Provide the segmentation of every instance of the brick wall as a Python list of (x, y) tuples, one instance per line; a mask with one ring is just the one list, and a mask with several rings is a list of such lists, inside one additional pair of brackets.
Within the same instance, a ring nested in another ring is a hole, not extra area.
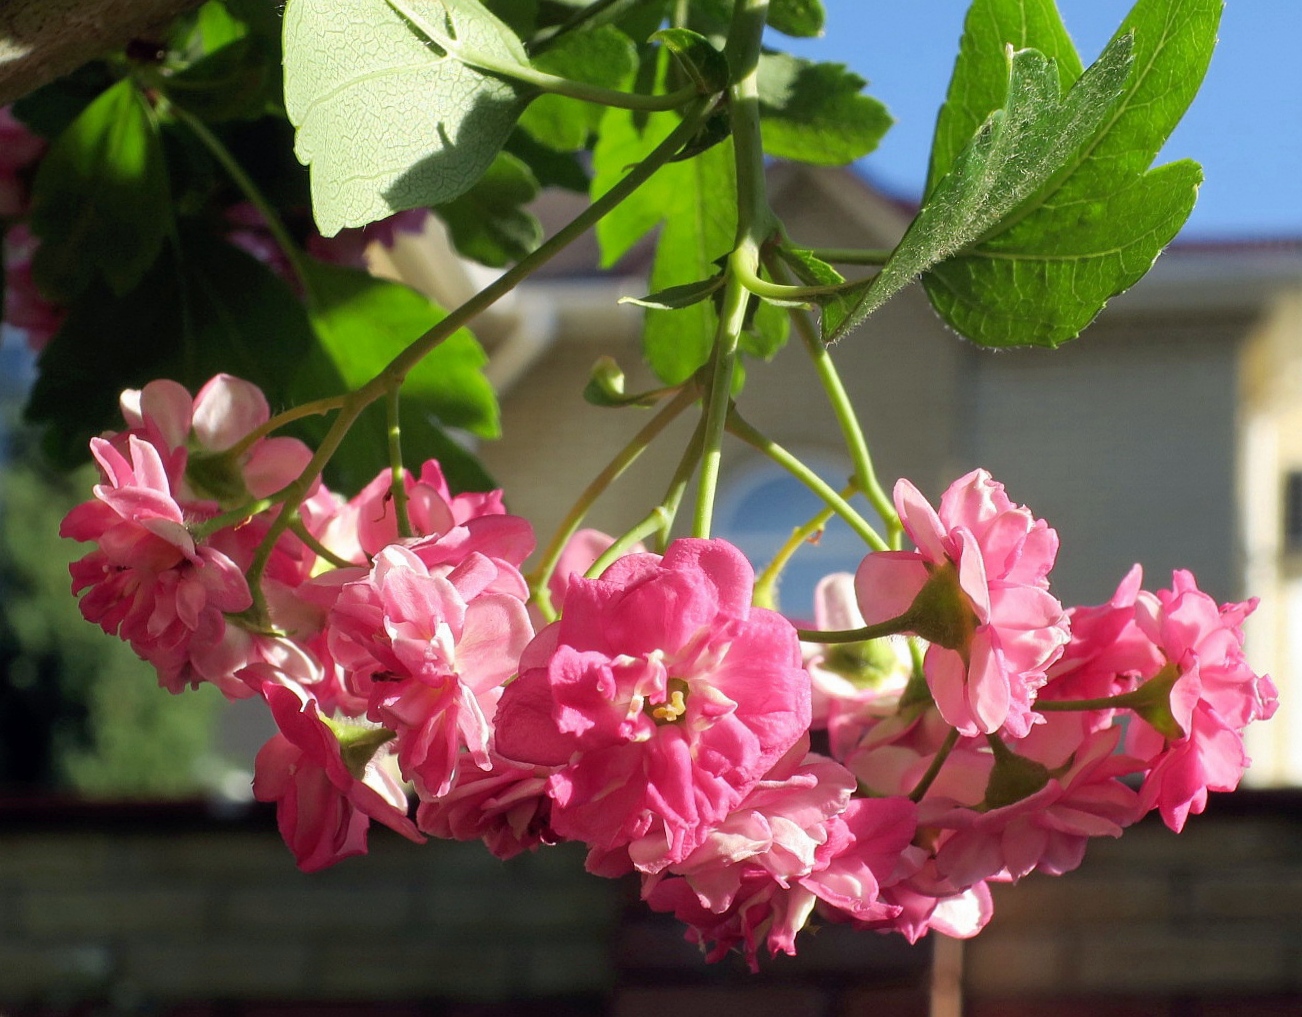
[[(197, 807), (0, 806), (0, 1015), (76, 1014), (79, 1001), (107, 1001), (116, 1012), (191, 1017), (281, 1017), (567, 1015), (746, 1017), (924, 1017), (931, 947), (830, 926), (805, 939), (799, 958), (779, 958), (754, 977), (738, 962), (706, 967), (671, 919), (651, 914), (636, 901), (636, 885), (587, 877), (579, 850), (560, 848), (501, 864), (475, 845), (435, 843), (419, 848), (380, 828), (372, 836), (372, 853), (311, 876), (298, 873), (263, 809), (222, 820)], [(995, 921), (964, 949), (967, 1017), (1260, 1017), (1302, 1014), (1302, 795), (1255, 793), (1219, 799), (1178, 838), (1158, 823), (1143, 823), (1119, 840), (1095, 843), (1080, 871), (1059, 879), (1030, 877), (1017, 887), (999, 887)]]

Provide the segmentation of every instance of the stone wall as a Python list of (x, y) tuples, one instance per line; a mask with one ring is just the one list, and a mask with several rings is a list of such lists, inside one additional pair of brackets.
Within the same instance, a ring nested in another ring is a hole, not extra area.
[[(372, 853), (311, 876), (299, 873), (276, 834), (271, 813), (260, 809), (223, 820), (197, 805), (123, 808), (0, 803), (0, 1013), (7, 1017), (83, 1013), (146, 1013), (180, 1017), (496, 1015), (746, 1017), (924, 1017), (931, 947), (830, 926), (805, 939), (798, 959), (780, 958), (754, 977), (739, 963), (705, 966), (672, 920), (651, 914), (636, 901), (636, 885), (585, 876), (581, 851), (563, 847), (501, 864), (475, 845), (439, 843), (416, 847), (382, 829), (372, 834)], [(1178, 837), (1148, 821), (1118, 840), (1095, 842), (1079, 872), (1057, 879), (1033, 877), (997, 893), (996, 917), (984, 934), (963, 947), (967, 1017), (1261, 1017), (1302, 1014), (1302, 794), (1257, 792), (1219, 798)], [(109, 1009), (76, 1009), (91, 1000)]]

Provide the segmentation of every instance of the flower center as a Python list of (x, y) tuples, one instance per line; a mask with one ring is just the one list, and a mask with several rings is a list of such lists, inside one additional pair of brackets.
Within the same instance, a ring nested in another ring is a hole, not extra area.
[(674, 723), (681, 719), (686, 711), (686, 696), (689, 690), (689, 686), (685, 680), (677, 678), (669, 678), (666, 684), (668, 697), (664, 702), (657, 704), (647, 704), (647, 712), (655, 721), (658, 725)]

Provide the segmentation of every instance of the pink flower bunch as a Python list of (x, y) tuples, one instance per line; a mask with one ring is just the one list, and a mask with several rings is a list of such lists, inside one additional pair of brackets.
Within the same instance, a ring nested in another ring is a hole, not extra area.
[(0, 106), (0, 220), (20, 217), (26, 213), (30, 197), (26, 176), (27, 172), (45, 151), (46, 141), (29, 131), (13, 114), (10, 106)]
[(280, 833), (305, 871), (364, 852), (373, 819), (408, 838), (480, 839), (500, 858), (570, 839), (586, 845), (588, 870), (607, 877), (635, 873), (648, 906), (678, 917), (711, 961), (738, 950), (754, 969), (761, 954), (795, 953), (797, 934), (814, 919), (870, 930), (974, 936), (992, 917), (990, 883), (1075, 869), (1091, 837), (1114, 836), (1154, 809), (1177, 831), (1213, 790), (1232, 790), (1244, 770), (1243, 727), (1275, 712), (1275, 687), (1244, 662), (1241, 625), (1253, 604), (1219, 605), (1180, 572), (1169, 589), (1146, 593), (1136, 567), (1106, 604), (1065, 610), (1047, 589), (1057, 536), (980, 470), (956, 481), (935, 511), (903, 480), (895, 504), (918, 550), (868, 554), (855, 575), (828, 576), (817, 589), (816, 630), (801, 638), (781, 614), (753, 606), (754, 570), (739, 550), (721, 539), (676, 539), (660, 555), (637, 548), (586, 579), (610, 537), (581, 530), (563, 551), (546, 587), (559, 616), (536, 631), (523, 565), (535, 546), (528, 522), (505, 512), (501, 492), (454, 495), (435, 461), (397, 486), (387, 470), (347, 502), (316, 483), (286, 521), (282, 501), (311, 458), (300, 442), (268, 436), (273, 422), (263, 394), (245, 381), (218, 375), (194, 397), (171, 381), (123, 395), (124, 431), (92, 442), (104, 481), (65, 521), (64, 533), (96, 546), (71, 568), (84, 615), (129, 642), (171, 690), (209, 680), (230, 696), (261, 696), (280, 730), (256, 757), (255, 797), (276, 804)]
[(0, 244), (0, 257), (3, 261), (4, 297), (0, 321), (24, 333), (29, 347), (33, 352), (40, 352), (60, 329), (67, 312), (63, 308), (46, 299), (37, 288), (32, 272), (32, 258), (40, 242), (24, 223), (17, 223), (6, 231)]

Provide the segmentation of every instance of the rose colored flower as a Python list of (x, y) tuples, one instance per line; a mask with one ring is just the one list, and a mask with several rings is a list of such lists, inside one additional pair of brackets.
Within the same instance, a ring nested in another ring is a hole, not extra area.
[(946, 492), (937, 513), (907, 480), (897, 482), (894, 501), (917, 552), (879, 552), (866, 556), (854, 580), (862, 615), (870, 625), (901, 617), (908, 628), (931, 642), (923, 662), (928, 685), (944, 719), (966, 736), (1005, 730), (1012, 737), (1023, 737), (1037, 720), (1031, 709), (1037, 689), (1046, 681), (1046, 669), (1059, 657), (1069, 637), (1067, 614), (1047, 590), (1047, 577), (1057, 552), (1057, 534), (1023, 507), (1015, 506), (985, 471), (976, 470), (955, 482)]
[[(368, 716), (398, 733), (398, 759), (404, 773), (424, 800), (446, 794), (452, 785), (463, 747), (478, 767), (488, 769), (492, 717), (504, 683), (516, 670), (521, 652), (534, 634), (523, 602), (524, 582), (515, 571), (473, 551), (453, 568), (429, 568), (412, 549), (395, 544), (381, 551), (367, 577), (344, 586), (329, 616), (329, 644), (334, 661), (344, 668), (346, 684), (355, 695), (368, 699)], [(508, 580), (498, 575), (501, 567), (516, 573)]]
[(32, 274), (32, 258), (40, 242), (24, 224), (20, 223), (12, 226), (5, 232), (0, 250), (3, 259), (4, 283), (3, 322), (25, 333), (27, 343), (33, 352), (40, 352), (61, 327), (66, 314), (64, 309), (45, 299), (38, 290)]
[(655, 911), (671, 911), (689, 926), (688, 940), (709, 948), (706, 959), (716, 961), (733, 947), (740, 947), (753, 971), (758, 969), (758, 949), (765, 944), (771, 954), (795, 954), (795, 938), (816, 908), (831, 920), (874, 924), (892, 920), (902, 909), (879, 901), (879, 884), (891, 876), (915, 832), (914, 805), (906, 799), (848, 799), (854, 779), (832, 761), (812, 756), (791, 779), (762, 783), (699, 849), (669, 869), (669, 877), (644, 876), (644, 896)]
[[(867, 729), (880, 720), (895, 713), (911, 673), (912, 663), (906, 641), (892, 637), (857, 643), (824, 644), (802, 643), (802, 653), (812, 681), (812, 727), (827, 729), (832, 756), (841, 760), (858, 743)], [(815, 629), (822, 631), (853, 630), (865, 626), (856, 602), (853, 576), (848, 573), (836, 573), (822, 578), (815, 590)]]
[(441, 797), (421, 803), (418, 810), (418, 825), (422, 831), (437, 837), (464, 841), (482, 839), (492, 854), (501, 859), (507, 859), (538, 846), (556, 844), (560, 839), (550, 827), (551, 800), (546, 793), (546, 783), (552, 769), (544, 767), (518, 767), (490, 753), (491, 767), (486, 771), (471, 766), (460, 770), (451, 789)]
[(672, 543), (664, 556), (637, 553), (620, 558), (597, 580), (571, 578), (559, 621), (541, 631), (523, 654), (520, 676), (506, 688), (498, 708), (497, 750), (509, 759), (526, 764), (560, 767), (548, 780), (553, 828), (562, 836), (590, 844), (589, 868), (606, 873), (633, 866), (650, 873), (686, 858), (805, 733), (809, 722), (809, 677), (800, 665), (797, 638), (791, 624), (774, 612), (750, 607), (754, 571), (738, 549), (720, 540), (683, 539)]
[(372, 818), (419, 844), (425, 840), (407, 816), (407, 798), (400, 785), (380, 765), (385, 732), (351, 726), (343, 728), (342, 739), (320, 713), (316, 701), (296, 684), (271, 677), (268, 669), (254, 676), (280, 730), (257, 754), (253, 790), (258, 801), (276, 802), (278, 827), (301, 870), (312, 873), (350, 856), (367, 852), (366, 835)]
[(241, 568), (220, 550), (196, 542), (187, 529), (184, 514), (174, 498), (164, 464), (154, 446), (131, 435), (126, 442), (130, 460), (103, 439), (92, 439), (91, 446), (105, 479), (94, 488), (95, 500), (76, 506), (63, 521), (61, 535), (82, 541), (94, 541), (99, 547), (70, 566), (74, 593), (87, 591), (79, 603), (83, 616), (130, 643), (135, 652), (155, 666), (162, 686), (176, 693), (207, 678), (233, 698), (251, 694), (233, 674), (246, 661), (232, 657), (225, 637), (225, 613), (244, 611), (253, 603)]
[[(1167, 664), (1150, 681), (1158, 688), (1169, 683), (1169, 710), (1151, 714), (1139, 709), (1140, 720), (1129, 725), (1125, 750), (1146, 761), (1149, 769), (1139, 793), (1145, 809), (1158, 808), (1168, 826), (1179, 833), (1190, 813), (1199, 814), (1205, 809), (1208, 791), (1230, 791), (1236, 787), (1249, 762), (1243, 748), (1242, 731), (1250, 721), (1269, 719), (1277, 709), (1277, 691), (1270, 677), (1253, 673), (1242, 654), (1242, 622), (1256, 606), (1256, 601), (1219, 605), (1198, 587), (1188, 571), (1176, 571), (1171, 589), (1139, 596), (1136, 606), (1137, 625), (1160, 651)], [(1168, 729), (1160, 731), (1153, 721)], [(1168, 727), (1172, 720), (1179, 730)]]
[(250, 499), (269, 496), (299, 477), (312, 455), (299, 439), (267, 436), (256, 441), (233, 461), (228, 454), (232, 447), (271, 418), (266, 397), (255, 384), (223, 373), (210, 379), (193, 399), (183, 385), (170, 380), (156, 380), (139, 390), (125, 390), (120, 397), (120, 408), (129, 429), (111, 439), (120, 445), (131, 434), (153, 443), (166, 463), (175, 490), (183, 500), (212, 501), (232, 508)]
[[(1114, 754), (1122, 731), (1115, 727), (1094, 733), (1054, 769), (1024, 755), (996, 761), (981, 812), (970, 808), (928, 808), (925, 801), (920, 811), (920, 824), (942, 830), (936, 855), (936, 871), (956, 886), (968, 887), (986, 879), (1017, 880), (1034, 869), (1058, 876), (1079, 866), (1089, 837), (1118, 835), (1141, 815), (1137, 794), (1118, 779), (1142, 768), (1138, 760)], [(1036, 779), (1043, 779), (1042, 786), (1032, 791)], [(1004, 798), (1029, 792), (1006, 803)]]

